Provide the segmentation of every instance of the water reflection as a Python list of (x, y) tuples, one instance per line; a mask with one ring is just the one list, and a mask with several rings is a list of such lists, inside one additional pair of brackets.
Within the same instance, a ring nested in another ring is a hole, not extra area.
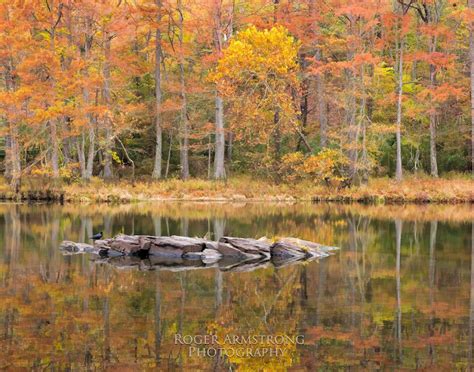
[[(127, 369), (259, 370), (264, 367), (269, 370), (329, 368), (403, 368), (470, 369), (473, 363), (474, 301), (474, 213), (471, 205), (406, 207), (313, 205), (309, 204), (172, 204), (100, 205), (33, 206), (8, 204), (0, 205), (0, 325), (0, 368), (101, 370), (109, 367)], [(252, 237), (293, 236), (343, 248), (336, 255), (320, 261), (277, 269), (272, 267), (251, 272), (224, 272), (212, 269), (184, 272), (124, 270), (92, 262), (87, 255), (62, 256), (58, 249), (59, 242), (65, 239), (84, 242), (97, 230), (110, 237), (119, 233), (136, 234), (206, 236), (214, 240), (224, 235)], [(305, 335), (305, 345), (285, 345), (284, 355), (278, 358), (260, 358), (229, 356), (229, 346), (224, 345), (215, 357), (189, 356), (188, 346), (174, 344), (175, 333), (191, 335), (213, 333), (223, 337), (227, 334), (249, 335)]]

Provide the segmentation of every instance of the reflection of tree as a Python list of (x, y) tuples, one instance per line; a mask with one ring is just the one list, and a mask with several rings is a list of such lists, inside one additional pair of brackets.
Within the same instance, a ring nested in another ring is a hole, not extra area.
[[(5, 258), (6, 272), (4, 278), (4, 286), (16, 293), (16, 273), (20, 249), (21, 229), (21, 223), (17, 207), (15, 204), (5, 215)], [(13, 343), (15, 317), (18, 312), (11, 306), (7, 305), (4, 311), (4, 327), (3, 338), (6, 342), (6, 348), (5, 352), (9, 353)]]
[(104, 346), (103, 351), (104, 369), (106, 369), (111, 361), (110, 331), (110, 299), (108, 294), (109, 280), (110, 280), (109, 275), (109, 268), (106, 264), (103, 268), (104, 270), (104, 279), (105, 289), (106, 293), (103, 300), (103, 320)]
[(155, 296), (155, 315), (154, 319), (155, 333), (155, 356), (156, 366), (160, 366), (161, 356), (162, 329), (161, 308), (161, 285), (159, 277), (159, 271), (156, 272)]
[(468, 360), (469, 358), (469, 370), (472, 370), (473, 366), (473, 357), (474, 335), (474, 220), (471, 224), (471, 254), (470, 277), (470, 307), (469, 318), (470, 322), (469, 327), (469, 343), (468, 347), (469, 353)]
[[(222, 304), (223, 277), (223, 273), (219, 270), (215, 270), (215, 282), (216, 304), (216, 313), (218, 314), (220, 308)], [(218, 241), (224, 234), (225, 229), (226, 221), (225, 219), (214, 218), (213, 221), (214, 240)]]
[(183, 236), (188, 236), (189, 232), (189, 218), (187, 217), (182, 217), (180, 220), (180, 235)]
[(108, 237), (112, 236), (113, 234), (113, 216), (106, 214), (103, 219), (104, 221), (104, 229), (103, 231), (105, 236)]
[(5, 241), (5, 251), (4, 260), (7, 269), (4, 281), (6, 287), (14, 285), (15, 281), (16, 264), (17, 264), (20, 249), (21, 229), (21, 222), (17, 205), (13, 205), (8, 212), (4, 214), (5, 222), (5, 229), (4, 233)]
[(154, 233), (155, 236), (160, 236), (162, 235), (161, 218), (160, 216), (153, 216)]
[[(435, 327), (434, 301), (435, 272), (436, 262), (435, 252), (436, 244), (436, 239), (438, 223), (437, 221), (430, 221), (430, 232), (429, 255), (429, 293), (431, 313), (430, 316), (430, 337), (433, 337), (435, 333), (434, 327)], [(429, 349), (430, 347), (430, 355), (433, 363), (435, 356), (435, 350), (433, 345), (430, 341)]]
[[(178, 332), (176, 333), (183, 335), (183, 326), (185, 313), (186, 293), (186, 286), (187, 272), (179, 272), (179, 280), (181, 292), (178, 319)], [(187, 353), (187, 350), (180, 351), (178, 357), (178, 366), (181, 371), (183, 368), (183, 353)], [(187, 229), (187, 222), (186, 227)]]
[(398, 350), (398, 357), (400, 364), (402, 361), (402, 316), (401, 293), (401, 275), (400, 271), (401, 261), (401, 246), (402, 224), (402, 220), (395, 220), (396, 238), (396, 300), (397, 304), (396, 317), (396, 335)]

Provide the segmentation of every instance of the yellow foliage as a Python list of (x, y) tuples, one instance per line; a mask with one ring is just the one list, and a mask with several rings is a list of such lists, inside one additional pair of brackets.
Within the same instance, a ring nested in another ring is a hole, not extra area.
[(233, 79), (245, 83), (249, 77), (261, 80), (286, 77), (295, 78), (293, 74), (297, 67), (297, 56), (300, 43), (293, 38), (284, 27), (280, 26), (273, 27), (269, 30), (260, 31), (254, 25), (237, 34), (236, 38), (233, 39), (225, 51), (223, 56), (219, 61), (215, 74), (212, 76), (213, 80), (218, 81), (222, 79)]
[(326, 182), (327, 184), (333, 181), (339, 182), (345, 179), (344, 174), (344, 168), (348, 163), (347, 158), (343, 155), (341, 151), (333, 149), (324, 149), (317, 154), (306, 157), (300, 152), (291, 153), (286, 155), (282, 158), (282, 168), (286, 181), (294, 181), (298, 179), (308, 178), (312, 180)]
[(238, 33), (232, 40), (220, 59), (215, 71), (210, 76), (210, 80), (217, 84), (220, 92), (230, 104), (235, 117), (239, 118), (238, 122), (232, 123), (233, 129), (239, 131), (244, 135), (251, 137), (252, 143), (268, 143), (269, 136), (275, 123), (274, 115), (278, 110), (280, 132), (290, 131), (294, 129), (297, 117), (297, 110), (290, 92), (298, 88), (298, 52), (300, 45), (288, 32), (283, 26), (276, 26), (270, 29), (260, 30), (252, 26), (247, 29)]

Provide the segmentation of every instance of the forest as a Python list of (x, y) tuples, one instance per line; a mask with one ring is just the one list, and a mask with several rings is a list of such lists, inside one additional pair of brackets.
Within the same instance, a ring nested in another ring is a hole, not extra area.
[(161, 0), (0, 0), (0, 155), (2, 171), (11, 188), (18, 189), (25, 178), (44, 178), (70, 183), (101, 179), (149, 179), (182, 178), (223, 179), (244, 175), (293, 183), (304, 179), (336, 188), (367, 183), (370, 178), (387, 177), (400, 181), (407, 175), (426, 175), (436, 178), (474, 171), (474, 0)]

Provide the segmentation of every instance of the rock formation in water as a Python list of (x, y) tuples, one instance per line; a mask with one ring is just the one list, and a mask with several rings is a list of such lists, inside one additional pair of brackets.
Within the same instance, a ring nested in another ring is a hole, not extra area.
[(120, 234), (113, 238), (95, 241), (93, 245), (68, 241), (63, 241), (59, 247), (65, 254), (92, 253), (97, 255), (96, 261), (108, 263), (120, 268), (137, 267), (141, 269), (166, 269), (175, 271), (213, 267), (217, 267), (224, 271), (246, 271), (267, 266), (271, 264), (278, 267), (299, 261), (305, 261), (327, 257), (337, 248), (322, 245), (312, 242), (295, 238), (283, 238), (273, 241), (266, 238), (258, 239), (230, 237), (222, 237), (217, 242), (204, 239), (179, 236), (164, 236), (126, 235)]

